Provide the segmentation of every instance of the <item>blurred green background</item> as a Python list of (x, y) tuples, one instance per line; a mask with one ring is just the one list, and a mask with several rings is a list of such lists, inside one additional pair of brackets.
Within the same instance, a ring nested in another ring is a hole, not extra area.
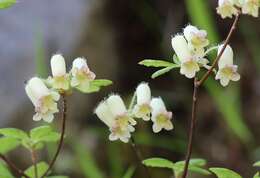
[[(135, 168), (134, 177), (141, 178), (145, 175), (130, 145), (117, 142), (109, 142), (108, 137), (109, 131), (103, 123), (96, 118), (93, 111), (99, 101), (112, 92), (121, 93), (128, 105), (137, 84), (142, 81), (150, 82), (153, 96), (161, 96), (167, 102), (167, 108), (173, 112), (175, 129), (169, 133), (164, 131), (159, 134), (154, 134), (151, 130), (151, 123), (140, 121), (133, 136), (139, 145), (146, 158), (153, 157), (163, 157), (174, 161), (183, 160), (186, 151), (187, 133), (190, 117), (192, 94), (192, 82), (179, 75), (179, 71), (174, 71), (153, 80), (150, 77), (154, 70), (139, 66), (138, 62), (146, 58), (171, 60), (173, 53), (170, 42), (172, 34), (180, 33), (185, 25), (191, 24), (207, 30), (211, 44), (216, 45), (224, 40), (232, 23), (231, 19), (222, 19), (216, 13), (217, 0), (130, 0), (126, 1), (118, 0), (97, 0), (88, 4), (88, 11), (79, 17), (81, 19), (80, 34), (72, 49), (64, 52), (59, 47), (54, 41), (46, 42), (44, 32), (41, 28), (36, 28), (34, 38), (33, 53), (36, 71), (41, 76), (47, 76), (49, 71), (49, 61), (51, 54), (58, 52), (65, 53), (66, 58), (69, 64), (76, 56), (85, 56), (88, 60), (89, 66), (97, 74), (98, 78), (107, 78), (113, 80), (114, 84), (98, 93), (87, 96), (80, 94), (74, 94), (69, 100), (69, 122), (67, 130), (66, 145), (60, 156), (55, 168), (55, 172), (69, 175), (74, 178), (123, 178), (126, 173), (130, 174)], [(231, 41), (235, 56), (235, 63), (239, 65), (239, 71), (242, 76), (240, 82), (232, 83), (226, 88), (221, 87), (219, 83), (210, 78), (199, 93), (198, 116), (198, 125), (194, 145), (193, 158), (203, 157), (209, 161), (209, 166), (222, 166), (235, 170), (245, 177), (252, 176), (255, 171), (251, 166), (253, 162), (260, 159), (259, 137), (260, 113), (260, 81), (259, 77), (260, 65), (260, 20), (244, 15), (240, 20), (236, 31)], [(0, 125), (4, 127), (11, 126), (28, 129), (41, 123), (32, 123), (31, 117), (34, 110), (26, 99), (26, 105), (19, 106), (7, 123)], [(153, 177), (170, 177), (172, 173), (167, 170), (159, 169), (151, 169)], [(56, 147), (51, 145), (46, 152), (41, 154), (41, 158), (49, 160)], [(19, 155), (18, 163), (25, 168), (28, 163), (27, 158)], [(10, 155), (14, 157), (21, 154), (18, 150)], [(203, 177), (193, 173), (190, 177)], [(24, 6), (22, 2), (14, 6)], [(59, 119), (56, 119), (57, 129), (59, 124)], [(67, 1), (59, 1), (66, 5)]]

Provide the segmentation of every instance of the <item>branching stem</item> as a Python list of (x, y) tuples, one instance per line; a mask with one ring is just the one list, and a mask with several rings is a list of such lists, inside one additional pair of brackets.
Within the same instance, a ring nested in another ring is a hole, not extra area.
[(197, 81), (197, 79), (195, 76), (194, 81), (192, 106), (191, 121), (189, 132), (189, 137), (188, 146), (186, 154), (184, 170), (183, 173), (182, 178), (186, 178), (188, 171), (189, 164), (191, 156), (193, 144), (193, 140), (196, 126), (196, 122), (197, 100), (198, 99), (197, 94), (200, 87), (208, 78), (211, 74), (215, 68), (217, 64), (224, 52), (227, 46), (236, 27), (238, 20), (239, 20), (240, 12), (236, 15), (236, 16), (234, 21), (228, 34), (221, 50), (213, 62), (212, 66), (209, 69), (202, 77), (201, 80)]
[(0, 154), (0, 158), (7, 164), (9, 168), (15, 171), (18, 175), (22, 177), (22, 176), (26, 178), (31, 178), (29, 176), (25, 174), (22, 170), (17, 167), (16, 166), (15, 164), (2, 154)]
[(38, 174), (37, 163), (37, 155), (36, 151), (32, 149), (31, 152), (31, 157), (34, 168), (34, 172), (35, 178), (38, 178)]

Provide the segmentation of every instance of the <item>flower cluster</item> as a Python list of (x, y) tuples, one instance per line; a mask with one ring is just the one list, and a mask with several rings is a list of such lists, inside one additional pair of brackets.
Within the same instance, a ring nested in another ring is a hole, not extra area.
[(205, 30), (200, 30), (194, 26), (189, 25), (184, 28), (183, 33), (184, 34), (178, 34), (173, 37), (171, 42), (174, 50), (180, 62), (180, 73), (188, 78), (194, 78), (195, 74), (200, 70), (200, 67), (205, 66), (207, 65), (208, 61), (205, 57), (204, 59), (205, 51), (205, 47), (209, 45), (209, 41), (207, 38), (207, 34)]
[(31, 78), (27, 83), (25, 87), (26, 92), (28, 96), (34, 105), (36, 114), (33, 116), (33, 120), (38, 121), (42, 119), (47, 122), (51, 122), (54, 118), (54, 114), (58, 112), (57, 103), (60, 97), (60, 94), (63, 94), (68, 91), (73, 87), (78, 88), (86, 88), (90, 86), (90, 82), (94, 80), (95, 75), (88, 67), (86, 60), (83, 58), (77, 58), (73, 61), (73, 65), (71, 71), (67, 73), (65, 60), (63, 56), (58, 53), (51, 58), (50, 62), (52, 75), (46, 80), (35, 77)]
[(101, 102), (94, 111), (100, 120), (106, 124), (109, 128), (111, 133), (109, 137), (111, 141), (119, 139), (124, 142), (128, 142), (131, 136), (131, 132), (135, 131), (134, 127), (137, 123), (134, 118), (141, 118), (146, 121), (152, 120), (153, 124), (153, 131), (156, 133), (160, 132), (163, 128), (167, 130), (173, 129), (173, 126), (171, 122), (172, 117), (172, 113), (167, 111), (164, 103), (161, 98), (152, 98), (150, 88), (147, 83), (142, 83), (138, 85), (138, 86), (135, 92), (136, 100), (136, 104), (132, 106), (127, 110), (125, 105), (122, 99), (119, 95), (113, 94)]
[[(210, 66), (208, 65), (209, 61), (206, 58), (207, 53), (211, 50), (216, 48), (215, 47), (211, 48), (205, 52), (206, 48), (209, 44), (209, 42), (207, 39), (207, 34), (205, 30), (200, 30), (193, 26), (189, 25), (184, 28), (183, 34), (178, 34), (172, 38), (172, 46), (180, 62), (180, 73), (184, 75), (188, 78), (194, 78), (197, 72), (199, 72), (201, 67), (208, 69)], [(218, 70), (215, 79), (220, 80), (221, 86), (227, 86), (230, 80), (233, 81), (237, 81), (241, 78), (237, 71), (238, 66), (233, 64), (233, 50), (228, 44), (227, 46), (222, 54), (220, 59), (218, 62)], [(223, 45), (217, 46), (218, 54), (222, 51)]]
[(240, 11), (244, 14), (252, 15), (254, 17), (258, 17), (260, 4), (259, 0), (219, 0), (218, 2), (217, 13), (221, 15), (222, 18), (228, 18), (226, 17), (232, 18), (233, 15), (237, 15), (239, 12)]

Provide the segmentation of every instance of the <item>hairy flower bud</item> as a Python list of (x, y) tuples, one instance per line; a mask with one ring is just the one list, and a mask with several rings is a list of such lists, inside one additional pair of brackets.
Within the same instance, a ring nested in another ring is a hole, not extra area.
[(244, 14), (248, 14), (253, 16), (254, 17), (258, 17), (259, 15), (259, 8), (260, 4), (259, 0), (242, 0), (242, 13)]
[(238, 11), (235, 6), (236, 2), (233, 1), (235, 0), (219, 0), (218, 2), (217, 13), (221, 15), (222, 18), (226, 18), (227, 17), (232, 18), (233, 15), (237, 15), (238, 13)]

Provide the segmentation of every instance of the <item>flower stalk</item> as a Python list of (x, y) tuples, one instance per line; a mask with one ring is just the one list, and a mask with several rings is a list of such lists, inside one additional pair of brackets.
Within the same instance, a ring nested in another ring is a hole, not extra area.
[(62, 112), (62, 127), (60, 139), (58, 146), (58, 147), (54, 156), (49, 165), (48, 169), (46, 171), (40, 178), (43, 178), (48, 175), (48, 174), (53, 167), (55, 163), (60, 152), (63, 145), (65, 134), (66, 123), (67, 109), (67, 102), (65, 94), (63, 94), (65, 93), (61, 94), (62, 102), (62, 107), (63, 105)]
[(215, 68), (224, 52), (226, 48), (227, 47), (232, 35), (234, 32), (236, 28), (239, 18), (241, 12), (239, 10), (239, 12), (236, 16), (234, 21), (228, 34), (221, 50), (213, 62), (212, 66), (209, 69), (202, 77), (198, 82), (198, 79), (196, 77), (194, 78), (193, 91), (192, 109), (191, 118), (191, 123), (189, 131), (189, 138), (187, 151), (185, 161), (184, 172), (183, 170), (182, 178), (186, 178), (188, 171), (189, 164), (191, 156), (193, 146), (193, 142), (196, 125), (197, 100), (198, 100), (197, 94), (200, 87), (208, 78), (211, 74)]

